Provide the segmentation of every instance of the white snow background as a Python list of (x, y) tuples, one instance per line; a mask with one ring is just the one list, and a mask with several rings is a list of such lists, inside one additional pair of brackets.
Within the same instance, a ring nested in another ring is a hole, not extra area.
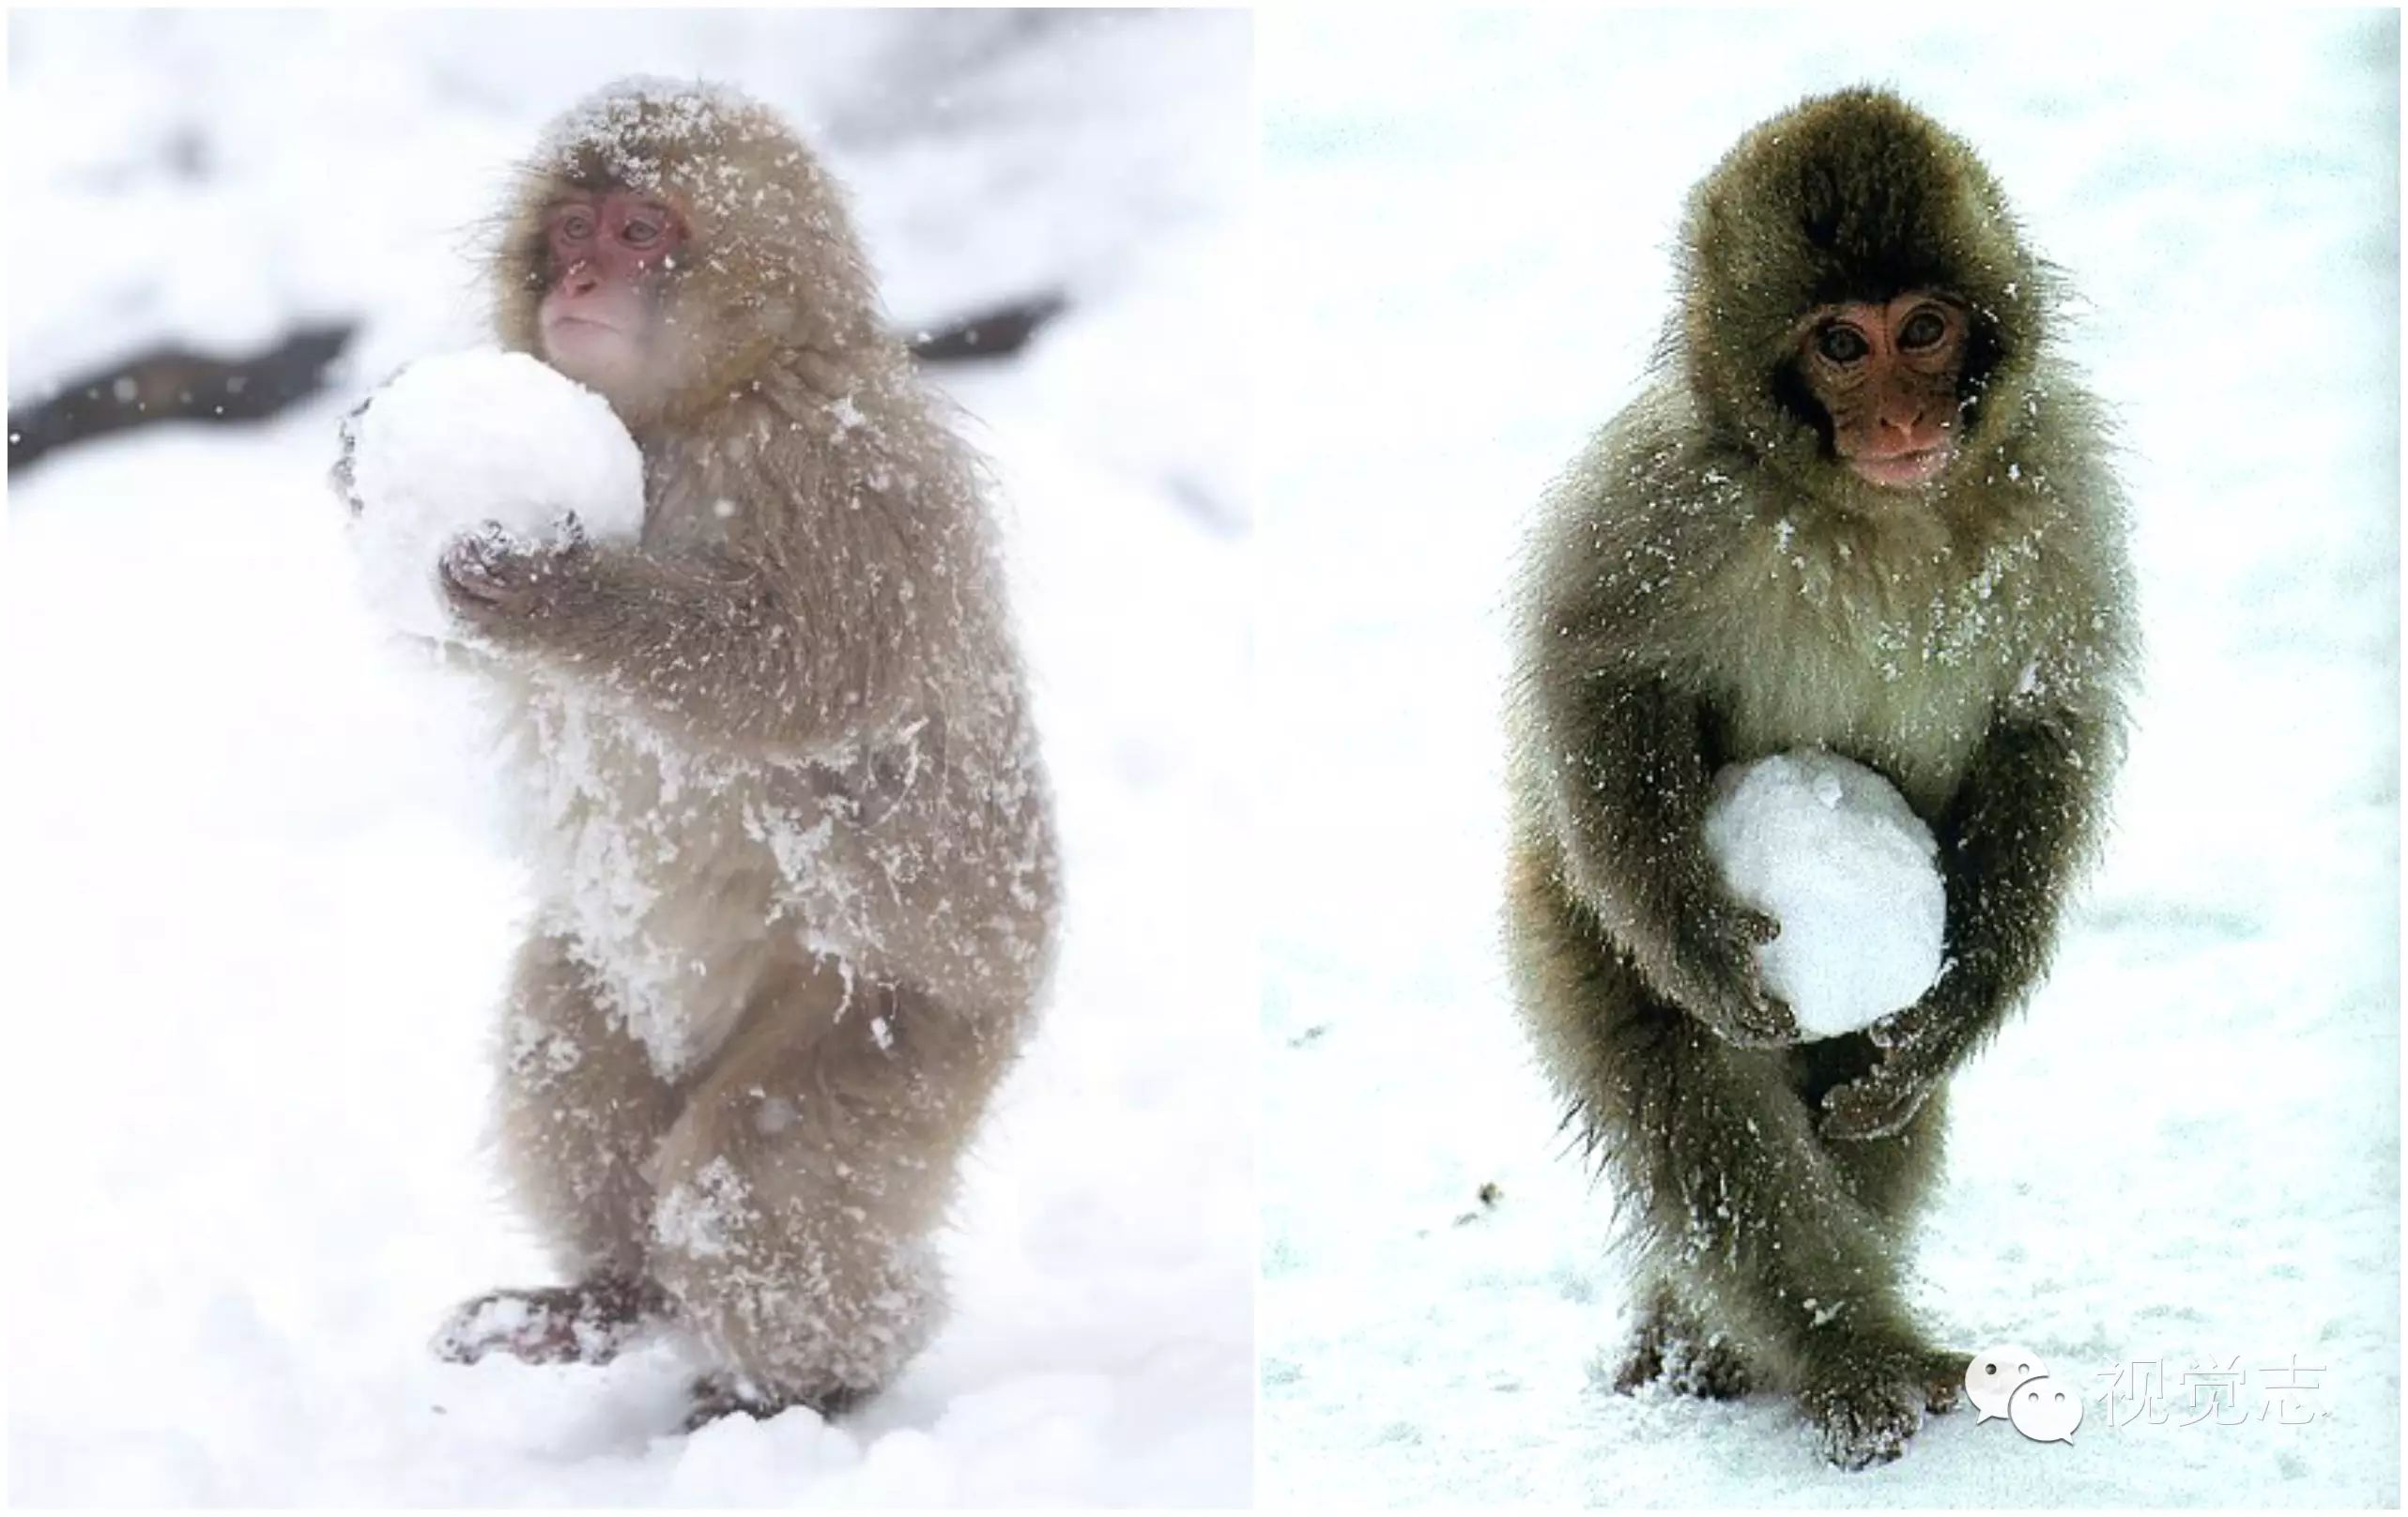
[[(2036, 25), (1833, 10), (1349, 15), (1296, 9), (1264, 13), (1265, 328), (1281, 339), (1262, 375), (1265, 993), (1265, 1499), (1388, 1504), (1541, 1501), (1624, 1506), (2397, 1505), (2399, 1498), (2398, 13), (2094, 8)], [(2119, 413), (2149, 656), (2110, 850), (2033, 1004), (1955, 1085), (1951, 1170), (1923, 1242), (1917, 1299), (1953, 1343), (2020, 1342), (2082, 1387), (2086, 1417), (2068, 1448), (1960, 1412), (1933, 1421), (1896, 1464), (1852, 1476), (1823, 1467), (1788, 1404), (1614, 1397), (1590, 1372), (1618, 1343), (1627, 1302), (1604, 1249), (1610, 1199), (1570, 1151), (1509, 1003), (1495, 928), (1501, 867), (1503, 611), (1519, 536), (1542, 485), (1637, 389), (1670, 294), (1682, 195), (1746, 128), (1809, 93), (1871, 79), (1901, 87), (1986, 155), (2042, 249), (2084, 292), (2069, 348)], [(2101, 1372), (2143, 1360), (2242, 1371), (2242, 1416), (2100, 1408)], [(2294, 1355), (2324, 1416), (2290, 1427), (2259, 1416)]]
[[(5, 914), (0, 948), (12, 1128), (8, 1346), (9, 1495), (17, 1503), (1244, 1503), (1251, 1482), (1255, 1056), (1250, 681), (1249, 210), (1254, 159), (1246, 16), (713, 12), (14, 12), (8, 18), (8, 392), (15, 403), (166, 337), (240, 352), (314, 316), (367, 319), (334, 390), (264, 427), (159, 426), (56, 452), (10, 482), (5, 560)], [(885, 1397), (832, 1428), (803, 1410), (676, 1436), (684, 1380), (664, 1350), (597, 1369), (438, 1365), (425, 1344), (447, 1308), (473, 1291), (548, 1277), (499, 1200), (482, 1149), (492, 1016), (525, 895), (495, 825), (466, 686), (382, 639), (355, 589), (328, 470), (341, 412), (406, 360), (482, 340), (475, 230), (544, 119), (595, 85), (627, 72), (711, 76), (770, 100), (816, 140), (848, 185), (898, 324), (927, 324), (1054, 283), (1072, 306), (1015, 360), (940, 371), (1001, 477), (1018, 604), (1065, 831), (1069, 912), (1052, 1008), (977, 1150), (952, 1249), (954, 1324)]]

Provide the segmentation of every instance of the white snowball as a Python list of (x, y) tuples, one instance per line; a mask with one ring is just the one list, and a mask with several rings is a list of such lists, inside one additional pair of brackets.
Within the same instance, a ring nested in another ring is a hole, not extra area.
[(1941, 964), (1945, 899), (1930, 831), (1882, 775), (1837, 755), (1810, 749), (1728, 767), (1718, 775), (1705, 822), (1705, 842), (1737, 899), (1779, 920), (1781, 934), (1759, 952), (1765, 986), (1790, 1005), (1804, 1038), (1823, 1038), (1855, 1030), (1912, 1004), (1937, 979)]
[(642, 528), (644, 502), (641, 455), (606, 401), (529, 355), (482, 349), (419, 360), (392, 379), (345, 426), (352, 443), (352, 491), (360, 504), (352, 536), (367, 598), (377, 612), (400, 630), (443, 638), (456, 632), (436, 577), (443, 547), (457, 534), (495, 521), (515, 535), (540, 540), (557, 537), (563, 515), (573, 512), (591, 540), (634, 539)]

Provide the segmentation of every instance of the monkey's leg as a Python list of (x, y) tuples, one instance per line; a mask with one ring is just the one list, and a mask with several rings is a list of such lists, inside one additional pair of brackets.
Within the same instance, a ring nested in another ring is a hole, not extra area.
[[(1944, 1103), (1935, 1094), (1906, 1129), (1891, 1138), (1863, 1142), (1831, 1142), (1828, 1149), (1853, 1193), (1888, 1222), (1892, 1249), (1903, 1257), (1915, 1212), (1920, 1209), (1939, 1167)], [(1954, 1410), (1961, 1402), (1970, 1352), (1942, 1347), (1925, 1347), (1919, 1359), (1926, 1410), (1936, 1414)]]
[(996, 1072), (973, 1027), (923, 993), (823, 970), (755, 1007), (697, 1087), (663, 1146), (652, 1268), (720, 1370), (702, 1386), (698, 1420), (732, 1409), (765, 1415), (800, 1403), (832, 1415), (880, 1390), (933, 1333), (943, 1312), (943, 1287), (931, 1238), (952, 1192), (955, 1168)]
[[(1888, 1224), (1894, 1249), (1903, 1258), (1915, 1217), (1925, 1203), (1940, 1171), (1944, 1145), (1945, 1093), (1934, 1092), (1907, 1127), (1892, 1137), (1864, 1142), (1826, 1142), (1826, 1148), (1852, 1193)], [(1953, 1410), (1961, 1401), (1970, 1352), (1941, 1347), (1926, 1349), (1923, 1358), (1926, 1410), (1937, 1414)], [(1809, 1101), (1809, 1111), (1817, 1109), (1819, 1101)]]
[[(1945, 1135), (1945, 1089), (1933, 1092), (1906, 1128), (1887, 1138), (1861, 1141), (1825, 1141), (1825, 1147), (1851, 1193), (1888, 1225), (1894, 1249), (1903, 1253), (1910, 1233), (1941, 1169)], [(1802, 1045), (1790, 1051), (1792, 1082), (1810, 1113), (1822, 1109), (1824, 1096), (1833, 1087), (1863, 1075), (1874, 1063), (1878, 1051), (1860, 1034)], [(1940, 1348), (1929, 1350), (1925, 1360), (1926, 1409), (1937, 1414), (1952, 1410), (1960, 1402), (1970, 1353)]]
[[(1665, 1041), (1692, 1022), (1649, 997), (1634, 968), (1566, 896), (1545, 850), (1526, 846), (1514, 851), (1508, 884), (1508, 947), (1521, 1006), (1538, 1050), (1559, 1088), (1570, 1095), (1589, 1149), (1614, 1172), (1626, 1202), (1639, 1204), (1642, 1219), (1652, 1222), (1651, 1170), (1635, 1162), (1635, 1084), (1662, 1061)], [(1621, 1394), (1659, 1382), (1679, 1393), (1723, 1399), (1745, 1394), (1756, 1378), (1719, 1312), (1709, 1318), (1672, 1286), (1677, 1274), (1644, 1262), (1631, 1280), (1639, 1310), (1633, 1330), (1614, 1368), (1613, 1386)]]
[(1674, 1393), (1715, 1400), (1736, 1399), (1748, 1393), (1752, 1379), (1737, 1347), (1723, 1333), (1709, 1331), (1661, 1280), (1648, 1287), (1638, 1324), (1618, 1365), (1613, 1382), (1616, 1392), (1629, 1395), (1647, 1385), (1659, 1383)]
[(436, 1338), (437, 1353), (464, 1363), (496, 1351), (544, 1362), (606, 1360), (659, 1317), (669, 1302), (644, 1276), (652, 1201), (646, 1171), (676, 1111), (674, 1092), (655, 1072), (643, 1048), (615, 1026), (599, 1003), (591, 975), (558, 939), (538, 936), (522, 948), (501, 1021), (498, 1052), (498, 1143), (513, 1197), (574, 1284), (491, 1293), (459, 1307)]
[(1899, 1304), (1896, 1230), (1857, 1194), (1816, 1130), (1781, 1052), (1735, 1048), (1650, 993), (1626, 960), (1562, 899), (1533, 892), (1517, 903), (1516, 955), (1540, 1046), (1574, 1098), (1591, 1139), (1626, 1198), (1639, 1208), (1650, 1275), (1694, 1309), (1702, 1333), (1726, 1332), (1751, 1368), (1796, 1391), (1833, 1463), (1852, 1468), (1896, 1458), (1925, 1414), (1932, 1356)]
[(1630, 1070), (1630, 1122), (1617, 1166), (1648, 1206), (1659, 1267), (1677, 1275), (1685, 1296), (1708, 1304), (1777, 1376), (1794, 1386), (1802, 1406), (1819, 1426), (1824, 1452), (1836, 1464), (1853, 1469), (1896, 1458), (1920, 1424), (1927, 1399), (1929, 1350), (1908, 1319), (1898, 1299), (1896, 1234), (1890, 1221), (1860, 1200), (1818, 1137), (1777, 1055), (1731, 1048), (1684, 1017), (1651, 1049), (1653, 1067)]

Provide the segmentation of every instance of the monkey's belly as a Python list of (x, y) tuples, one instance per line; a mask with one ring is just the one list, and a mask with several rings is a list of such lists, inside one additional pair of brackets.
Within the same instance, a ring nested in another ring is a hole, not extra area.
[(728, 847), (690, 817), (588, 805), (544, 836), (535, 858), (544, 927), (567, 940), (592, 974), (605, 1009), (646, 1050), (659, 1073), (672, 1079), (707, 1056), (724, 1041), (767, 978), (800, 955), (799, 946), (771, 927), (775, 874), (757, 846)]
[(534, 870), (542, 927), (567, 941), (591, 973), (605, 1008), (648, 1051), (656, 1069), (671, 1079), (709, 1057), (775, 978), (791, 972), (815, 951), (843, 955), (858, 948), (839, 932), (807, 930), (797, 916), (776, 850), (747, 820), (762, 811), (770, 788), (758, 766), (682, 746), (657, 731), (557, 692), (536, 690), (510, 733), (518, 761), (518, 820), (523, 848)]
[[(953, 792), (976, 787), (979, 765), (867, 807), (851, 766), (759, 763), (682, 748), (651, 728), (558, 697), (531, 701), (521, 745), (522, 820), (546, 928), (567, 939), (594, 974), (607, 1009), (670, 1079), (710, 1057), (759, 999), (829, 959), (871, 980), (909, 980), (958, 1000), (1023, 1000), (1043, 966), (1050, 937), (1051, 838), (1040, 806), (1024, 816), (999, 815)], [(1012, 898), (1012, 882), (1033, 870), (1047, 877), (1042, 897), (1026, 910)]]

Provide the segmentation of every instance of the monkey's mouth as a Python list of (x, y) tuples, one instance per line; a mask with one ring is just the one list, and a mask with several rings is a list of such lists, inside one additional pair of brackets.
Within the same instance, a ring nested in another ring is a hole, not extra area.
[(1872, 483), (1887, 487), (1909, 487), (1927, 483), (1944, 469), (1954, 451), (1947, 443), (1940, 443), (1925, 449), (1885, 456), (1852, 455), (1846, 460), (1849, 467), (1862, 478)]
[(546, 330), (557, 330), (563, 328), (584, 328), (619, 336), (625, 336), (623, 329), (613, 323), (589, 315), (560, 314), (549, 317), (545, 323)]

